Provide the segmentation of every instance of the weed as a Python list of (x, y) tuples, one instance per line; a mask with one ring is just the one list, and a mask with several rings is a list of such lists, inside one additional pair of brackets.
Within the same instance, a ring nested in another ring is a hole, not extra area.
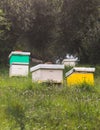
[(1, 77), (0, 78), (0, 130), (99, 130), (100, 126), (100, 79), (99, 75), (100, 71), (96, 76), (95, 80), (95, 84), (96, 85), (92, 86), (85, 84), (83, 84), (79, 86), (69, 87), (66, 86), (66, 84), (60, 86), (60, 87), (56, 84), (51, 83), (48, 85), (44, 83), (45, 84), (32, 83), (30, 77), (24, 78), (20, 78), (16, 77), (10, 78), (8, 77), (7, 70), (4, 75), (2, 70), (0, 70)]

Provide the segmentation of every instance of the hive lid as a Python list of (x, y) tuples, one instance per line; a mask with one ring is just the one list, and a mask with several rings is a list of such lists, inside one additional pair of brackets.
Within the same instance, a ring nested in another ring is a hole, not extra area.
[(15, 55), (30, 55), (30, 52), (26, 52), (18, 51), (12, 51), (9, 55), (9, 57), (14, 54)]
[(14, 62), (10, 65), (29, 65), (29, 63), (25, 63), (19, 62)]
[(63, 62), (73, 62), (80, 61), (76, 58), (72, 58), (70, 59), (63, 59), (62, 63)]
[(74, 68), (67, 72), (65, 75), (67, 77), (73, 73), (74, 72), (89, 72), (87, 73), (91, 72), (95, 72), (95, 68), (87, 67), (74, 67)]
[(39, 69), (64, 69), (64, 65), (52, 64), (40, 64), (38, 65), (37, 65), (33, 67), (30, 68), (31, 73), (32, 72), (35, 71)]

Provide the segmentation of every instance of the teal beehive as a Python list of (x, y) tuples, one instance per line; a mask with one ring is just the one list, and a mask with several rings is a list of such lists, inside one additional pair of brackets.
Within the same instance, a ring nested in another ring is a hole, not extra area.
[(27, 76), (28, 74), (29, 66), (30, 52), (15, 51), (12, 51), (9, 56), (9, 60), (10, 68), (9, 73), (10, 77), (13, 76)]

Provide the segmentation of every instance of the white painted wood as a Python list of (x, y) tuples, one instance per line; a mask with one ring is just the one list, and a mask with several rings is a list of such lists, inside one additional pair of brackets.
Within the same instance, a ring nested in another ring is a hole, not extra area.
[(64, 65), (52, 64), (39, 64), (31, 68), (30, 69), (31, 72), (35, 71), (39, 69), (64, 69)]
[(74, 67), (74, 69), (73, 67), (74, 71), (81, 72), (95, 72), (95, 68), (91, 67)]
[(33, 81), (42, 82), (46, 82), (51, 81), (57, 83), (62, 83), (63, 79), (63, 73), (64, 65), (49, 64), (41, 64), (36, 66), (35, 66), (30, 69), (30, 70), (32, 73), (32, 81), (35, 82)]
[(72, 66), (73, 67), (77, 64), (78, 60), (77, 58), (73, 59), (65, 59), (62, 61), (62, 65), (63, 64), (66, 66)]
[(9, 75), (10, 77), (15, 76), (28, 76), (29, 68), (29, 66), (25, 64), (26, 65), (22, 64), (24, 65), (15, 64), (11, 64), (13, 65), (10, 65), (9, 71)]

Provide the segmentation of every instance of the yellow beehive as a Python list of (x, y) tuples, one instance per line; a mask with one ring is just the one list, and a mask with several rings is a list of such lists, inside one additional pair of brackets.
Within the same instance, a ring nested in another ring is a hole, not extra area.
[(95, 68), (91, 68), (81, 67), (74, 67), (74, 68), (67, 72), (66, 75), (67, 85), (69, 86), (73, 86), (80, 85), (85, 83), (93, 86), (94, 84), (94, 74), (93, 74), (95, 70)]

